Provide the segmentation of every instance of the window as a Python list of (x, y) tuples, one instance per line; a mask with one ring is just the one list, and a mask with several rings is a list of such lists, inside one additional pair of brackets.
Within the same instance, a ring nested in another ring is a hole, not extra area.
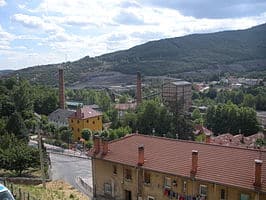
[(93, 121), (93, 124), (95, 124), (95, 121)]
[(110, 195), (112, 194), (112, 189), (111, 184), (107, 183), (104, 183), (104, 193)]
[(199, 192), (201, 196), (207, 196), (207, 186), (205, 185), (200, 185)]
[(146, 184), (150, 184), (151, 180), (150, 182), (150, 173), (149, 173), (145, 171), (144, 174), (144, 183)]
[(100, 120), (100, 117), (98, 117), (98, 120)]
[(183, 192), (186, 193), (187, 189), (187, 181), (183, 181)]
[(73, 119), (71, 119), (71, 123), (73, 123)]
[(166, 188), (171, 188), (171, 178), (167, 177), (165, 177), (165, 184), (164, 184)]
[(86, 120), (87, 123), (89, 123), (89, 120)]
[(241, 200), (250, 200), (250, 196), (247, 194), (242, 194), (241, 192), (240, 199)]
[(151, 196), (150, 197), (149, 195), (147, 200), (155, 200), (155, 198)]
[(74, 130), (73, 126), (72, 128), (71, 128), (73, 132)]
[(220, 200), (225, 200), (227, 198), (225, 197), (226, 195), (225, 189), (221, 189), (220, 194)]
[(115, 165), (113, 165), (113, 174), (115, 174), (116, 176), (117, 172), (117, 166)]
[(132, 179), (131, 170), (132, 169), (125, 169), (125, 179), (130, 180)]
[(79, 132), (80, 130), (78, 127), (77, 131)]
[(77, 123), (79, 123), (79, 120), (77, 120)]

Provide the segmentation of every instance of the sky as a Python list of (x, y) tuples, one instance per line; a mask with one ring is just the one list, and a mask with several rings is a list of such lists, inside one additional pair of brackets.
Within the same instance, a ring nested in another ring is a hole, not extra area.
[(266, 23), (266, 0), (148, 0), (22, 0), (0, 0), (0, 70), (7, 69), (18, 69), (38, 65), (64, 62), (77, 60), (85, 56), (93, 57), (119, 50), (127, 49), (136, 45), (142, 44), (148, 41), (172, 37), (177, 37), (195, 33), (200, 33), (215, 32), (225, 30), (232, 30), (245, 29), (259, 24)]

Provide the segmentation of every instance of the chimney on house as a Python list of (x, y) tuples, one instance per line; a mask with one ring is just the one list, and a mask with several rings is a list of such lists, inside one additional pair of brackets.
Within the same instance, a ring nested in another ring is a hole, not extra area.
[(106, 139), (102, 139), (102, 155), (106, 155), (108, 152), (108, 140)]
[(211, 142), (211, 135), (207, 134), (205, 138), (205, 142), (208, 144), (212, 143)]
[(140, 72), (137, 72), (137, 79), (136, 94), (137, 104), (138, 106), (141, 102), (142, 100), (141, 91), (142, 93), (141, 88), (141, 76)]
[(144, 145), (143, 144), (139, 146), (138, 149), (138, 165), (141, 166), (144, 164)]
[(192, 175), (196, 175), (197, 171), (198, 163), (198, 151), (196, 150), (192, 150), (192, 166), (191, 173)]
[(262, 169), (261, 171), (262, 165), (262, 160), (257, 160), (256, 158), (255, 163), (255, 179), (254, 186), (258, 188), (261, 187), (261, 173)]
[(97, 154), (100, 152), (100, 137), (98, 135), (94, 135), (93, 139), (94, 153)]
[(61, 109), (65, 109), (65, 96), (64, 91), (65, 93), (64, 89), (65, 91), (64, 80), (64, 73), (63, 68), (59, 68), (59, 105)]
[(82, 111), (80, 107), (78, 108), (77, 108), (76, 112), (76, 116), (79, 117), (83, 118), (82, 117)]

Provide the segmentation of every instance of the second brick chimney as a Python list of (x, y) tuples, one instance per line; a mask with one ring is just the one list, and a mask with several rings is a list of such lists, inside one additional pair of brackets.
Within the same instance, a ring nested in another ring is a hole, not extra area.
[(260, 188), (261, 186), (261, 173), (262, 169), (261, 171), (262, 165), (262, 160), (255, 160), (255, 180), (254, 185), (256, 188)]
[(140, 72), (137, 72), (137, 82), (136, 91), (136, 95), (137, 105), (139, 105), (140, 104), (142, 100), (142, 97), (141, 92), (142, 94), (141, 87), (141, 76)]
[(143, 144), (139, 146), (138, 149), (138, 165), (141, 166), (144, 164), (144, 145)]
[(192, 150), (192, 164), (191, 173), (192, 175), (196, 175), (197, 171), (198, 163), (198, 151), (196, 150)]

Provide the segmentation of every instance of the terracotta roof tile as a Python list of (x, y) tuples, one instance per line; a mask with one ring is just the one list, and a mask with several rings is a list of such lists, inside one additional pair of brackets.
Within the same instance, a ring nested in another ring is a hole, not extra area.
[(79, 108), (77, 109), (75, 113), (74, 113), (70, 116), (69, 117), (69, 118), (84, 119), (90, 118), (93, 117), (101, 116), (102, 114), (102, 113), (93, 109), (89, 106), (85, 106), (81, 108)]
[(138, 134), (134, 134), (114, 141), (109, 143), (109, 150), (108, 154), (101, 158), (108, 161), (121, 163), (132, 166), (137, 166), (138, 156), (138, 146), (142, 144), (144, 145), (144, 153), (145, 161), (143, 168), (176, 175), (190, 177), (192, 150), (198, 150), (198, 170), (195, 178), (207, 181), (244, 188), (251, 189), (253, 190), (255, 158), (263, 161), (262, 170), (262, 190), (266, 193), (266, 151), (260, 151), (252, 149), (229, 147), (219, 145), (200, 143), (170, 139), (151, 136), (147, 136)]

